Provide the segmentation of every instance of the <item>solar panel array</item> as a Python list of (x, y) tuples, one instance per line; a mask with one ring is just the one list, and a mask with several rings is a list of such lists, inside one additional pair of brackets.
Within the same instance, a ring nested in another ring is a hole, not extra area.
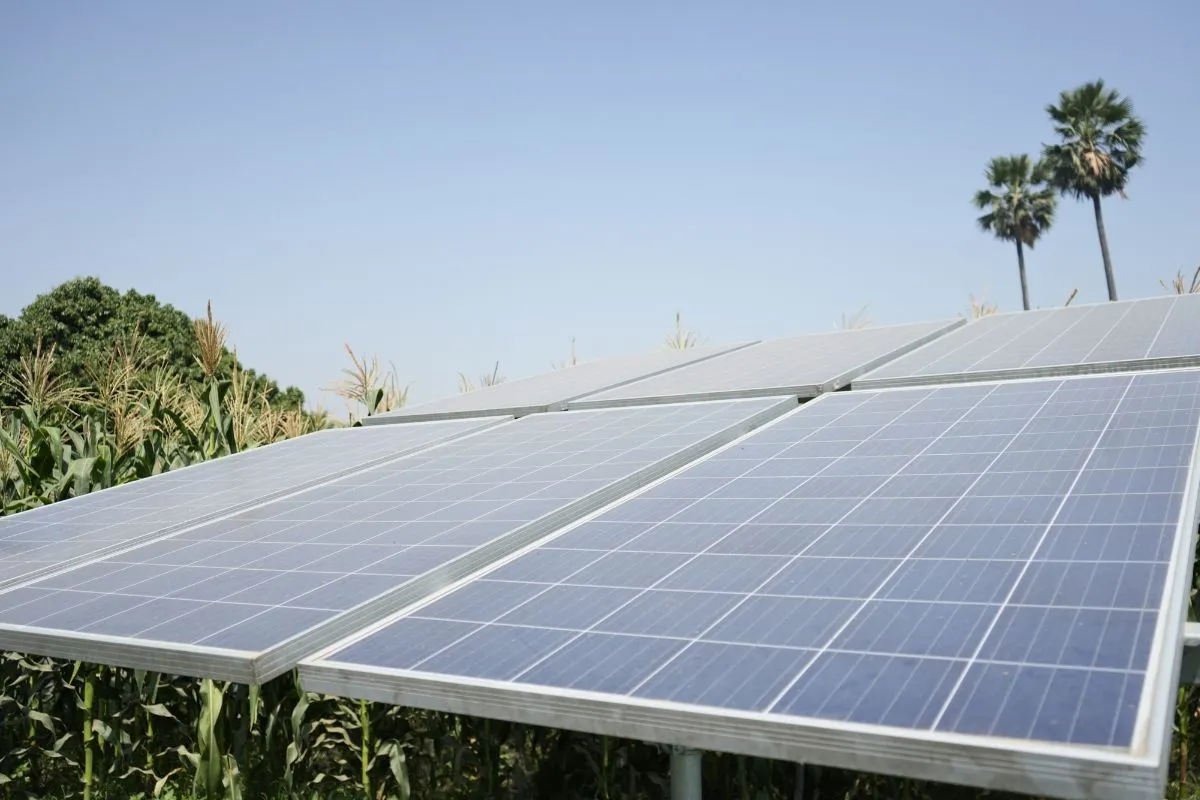
[(697, 347), (680, 350), (667, 349), (638, 355), (607, 358), (583, 363), (525, 379), (506, 382), (370, 418), (367, 422), (373, 424), (499, 414), (522, 416), (532, 413), (559, 410), (569, 401), (582, 396), (697, 362), (744, 347), (749, 343)]
[(895, 772), (1064, 796), (1160, 797), (1173, 708), (1173, 676), (1196, 522), (1194, 460), (1200, 411), (1200, 370), (828, 395), (428, 603), (409, 610), (300, 666), (306, 689), (614, 734), (673, 741), (686, 734), (696, 746)]
[(354, 470), (496, 424), (499, 420), (468, 420), (425, 424), (405, 429), (353, 429), (322, 431), (191, 466), (0, 519), (0, 588), (136, 542), (146, 540)]
[(0, 648), (257, 683), (292, 667), (299, 657), (440, 587), (733, 438), (761, 422), (795, 406), (794, 397), (531, 416), (367, 470), (0, 593)]
[(855, 377), (886, 361), (934, 339), (963, 324), (960, 319), (801, 335), (768, 341), (639, 381), (584, 397), (569, 404), (573, 408), (581, 408), (765, 395), (787, 393), (807, 398), (845, 386)]
[(1130, 370), (1200, 366), (1200, 295), (1182, 295), (1139, 300), (987, 316), (932, 342), (853, 381), (854, 388), (865, 389), (1021, 377), (1032, 377)]
[[(1063, 797), (1161, 798), (1195, 535), (1200, 378), (1199, 295), (803, 336), (602, 360), (369, 419), (371, 428), (316, 434), (0, 519), (0, 648), (207, 677), (259, 683), (297, 664), (308, 689), (484, 716)], [(819, 398), (795, 410), (796, 396)]]

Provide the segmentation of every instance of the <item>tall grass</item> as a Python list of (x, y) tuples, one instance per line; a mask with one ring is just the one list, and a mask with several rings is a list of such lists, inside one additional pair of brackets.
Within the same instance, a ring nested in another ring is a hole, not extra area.
[(359, 357), (349, 344), (345, 342), (344, 347), (352, 362), (352, 367), (341, 371), (344, 377), (323, 388), (333, 392), (347, 402), (347, 414), (349, 422), (353, 424), (363, 416), (369, 416), (399, 409), (408, 403), (409, 386), (400, 386), (398, 373), (394, 365), (386, 373), (382, 368), (377, 357)]
[(499, 372), (499, 361), (497, 361), (490, 372), (480, 374), (477, 380), (472, 380), (463, 372), (458, 372), (458, 384), (460, 393), (467, 393), (475, 391), (482, 388), (499, 385), (508, 379)]
[(680, 311), (675, 313), (675, 326), (673, 331), (666, 336), (665, 343), (668, 348), (678, 350), (684, 350), (696, 347), (701, 343), (699, 336), (694, 331), (688, 330), (683, 327), (682, 320)]
[(867, 328), (874, 324), (874, 320), (869, 317), (867, 306), (863, 306), (857, 311), (849, 315), (843, 312), (839, 320), (835, 325), (835, 329), (840, 330), (857, 330)]
[(1183, 294), (1200, 293), (1200, 267), (1198, 267), (1192, 277), (1190, 283), (1187, 280), (1183, 271), (1179, 271), (1169, 282), (1160, 281), (1160, 285), (1169, 292), (1177, 294)]
[(973, 294), (969, 296), (968, 314), (968, 318), (973, 320), (996, 314), (998, 311), (998, 306), (994, 303), (990, 303), (983, 297), (977, 299)]

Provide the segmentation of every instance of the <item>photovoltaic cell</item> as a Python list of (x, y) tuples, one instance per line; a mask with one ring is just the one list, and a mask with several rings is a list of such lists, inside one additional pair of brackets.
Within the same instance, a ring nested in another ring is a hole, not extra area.
[[(310, 489), (0, 593), (0, 645), (14, 650), (249, 682), (261, 681), (292, 667), (299, 657), (510, 552), (733, 438), (760, 422), (794, 407), (795, 398), (534, 415)], [(381, 431), (409, 429), (407, 425), (375, 429)]]
[[(586, 362), (520, 380), (510, 381), (369, 418), (367, 424), (377, 424), (502, 414), (520, 416), (538, 412), (562, 410), (568, 402), (585, 395), (665, 372), (746, 347), (750, 342), (722, 345), (710, 345), (679, 350), (668, 349), (631, 356), (621, 356)], [(790, 392), (780, 391), (775, 395), (786, 395)]]
[(1200, 295), (1175, 296), (986, 316), (852, 381), (855, 389), (941, 384), (1018, 377), (1032, 377), (1200, 366)]
[[(1071, 783), (1056, 750), (1039, 776), (1037, 758), (995, 756), (996, 751), (1064, 745), (1113, 783), (1114, 796), (1160, 797), (1173, 691), (1156, 695), (1149, 690), (1172, 680), (1170, 657), (1151, 655), (1172, 648), (1178, 631), (1163, 627), (1178, 615), (1189, 564), (1172, 562), (1189, 552), (1196, 525), (1192, 468), (1200, 416), (1200, 370), (830, 394), (427, 603), (413, 607), (300, 665), (308, 689), (483, 715), (625, 735), (620, 719), (636, 719), (643, 738), (659, 724), (664, 742), (681, 730), (701, 730), (713, 749), (849, 764), (838, 752), (849, 747), (861, 769), (876, 755), (887, 770), (949, 778), (936, 765), (966, 758), (977, 770), (953, 773), (956, 781), (1069, 796), (1095, 784)], [(1112, 766), (1113, 754), (1140, 755), (1146, 761)]]
[(678, 369), (581, 398), (570, 404), (572, 408), (585, 408), (778, 394), (785, 393), (807, 398), (848, 385), (852, 378), (940, 336), (963, 324), (959, 319), (802, 335), (767, 341)]
[(237, 510), (338, 476), (501, 422), (495, 419), (429, 423), (403, 430), (375, 430), (353, 429), (322, 431), (194, 465), (6, 517), (0, 518), (0, 587), (33, 578), (41, 574)]

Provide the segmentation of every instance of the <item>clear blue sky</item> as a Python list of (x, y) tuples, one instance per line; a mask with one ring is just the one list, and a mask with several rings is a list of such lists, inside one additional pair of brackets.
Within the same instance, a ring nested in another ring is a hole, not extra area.
[[(106, 1), (0, 3), (0, 313), (13, 315), (37, 294), (74, 275), (93, 274), (121, 289), (137, 288), (198, 316), (210, 297), (246, 363), (304, 389), (312, 402), (346, 363), (342, 341), (395, 363), (417, 402), (454, 392), (458, 369), (477, 375), (497, 360), (510, 378), (538, 372), (566, 356), (573, 335), (582, 358), (652, 349), (661, 343), (676, 310), (712, 342), (821, 330), (865, 304), (878, 323), (952, 316), (982, 293), (1008, 311), (1020, 307), (1014, 251), (976, 231), (970, 200), (989, 156), (1037, 150), (1051, 135), (1042, 107), (1062, 90), (1098, 76), (1132, 97), (1149, 130), (1146, 165), (1133, 178), (1129, 201), (1108, 201), (1106, 216), (1120, 292), (1127, 298), (1156, 294), (1159, 279), (1200, 264), (1200, 56), (1195, 47), (1200, 5), (1194, 2), (963, 2), (869, 3), (275, 2), (150, 3)], [(1090, 208), (1067, 200), (1056, 228), (1028, 259), (1034, 304), (1057, 305), (1077, 286), (1081, 303), (1105, 299), (1102, 269)]]

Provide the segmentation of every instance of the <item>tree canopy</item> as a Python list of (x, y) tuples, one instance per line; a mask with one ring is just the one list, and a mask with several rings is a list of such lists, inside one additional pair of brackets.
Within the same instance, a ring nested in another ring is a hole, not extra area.
[[(192, 321), (185, 313), (149, 295), (130, 290), (122, 294), (93, 276), (70, 280), (35, 298), (16, 319), (0, 316), (0, 375), (10, 375), (15, 371), (22, 354), (53, 347), (64, 378), (79, 386), (88, 386), (91, 380), (89, 368), (107, 358), (116, 344), (136, 336), (148, 363), (169, 368), (188, 381), (200, 383), (204, 377), (196, 361), (197, 343)], [(296, 387), (280, 388), (276, 382), (243, 367), (227, 350), (218, 371), (221, 377), (228, 377), (235, 367), (244, 370), (277, 407), (298, 408), (303, 405), (303, 393)], [(0, 406), (14, 403), (11, 388), (3, 384), (0, 388)]]
[(1132, 100), (1107, 87), (1101, 79), (1061, 93), (1058, 104), (1045, 107), (1060, 142), (1044, 146), (1044, 157), (1048, 165), (1052, 184), (1061, 191), (1078, 199), (1089, 199), (1124, 193), (1132, 169), (1142, 163), (1142, 147), (1145, 134), (1145, 124), (1134, 114)]
[(1046, 108), (1060, 142), (1044, 146), (1043, 158), (1049, 168), (1051, 184), (1062, 193), (1080, 200), (1090, 200), (1093, 207), (1110, 302), (1118, 299), (1115, 277), (1101, 207), (1101, 198), (1115, 194), (1124, 197), (1131, 170), (1142, 162), (1142, 146), (1146, 133), (1144, 124), (1134, 113), (1132, 101), (1098, 80), (1061, 93), (1058, 104)]
[(974, 205), (985, 213), (976, 220), (983, 231), (992, 233), (996, 238), (1016, 244), (1024, 310), (1030, 310), (1030, 300), (1022, 246), (1032, 248), (1036, 242), (1053, 224), (1056, 201), (1055, 190), (1044, 185), (1049, 173), (1043, 162), (1034, 162), (1027, 154), (993, 157), (986, 170), (988, 188), (978, 191), (973, 198)]

